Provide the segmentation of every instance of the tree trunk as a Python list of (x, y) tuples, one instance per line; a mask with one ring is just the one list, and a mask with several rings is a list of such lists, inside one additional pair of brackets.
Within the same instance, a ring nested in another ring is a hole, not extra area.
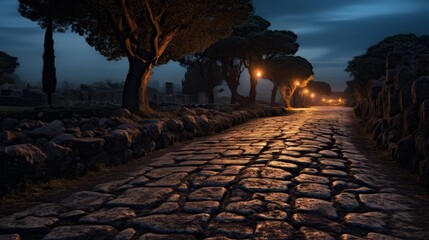
[(250, 82), (249, 99), (250, 104), (254, 105), (255, 103), (256, 105), (256, 94), (257, 80), (258, 78), (253, 71), (253, 68), (249, 68)]
[(277, 91), (278, 91), (278, 87), (274, 84), (271, 95), (271, 106), (275, 106)]
[(47, 94), (48, 102), (50, 106), (52, 103), (52, 95), (56, 88), (56, 84), (57, 82), (56, 78), (55, 59), (54, 51), (53, 28), (53, 24), (52, 19), (49, 19), (47, 25), (45, 33), (44, 44), (43, 63), (42, 80), (43, 88), (43, 92)]
[(153, 70), (153, 63), (144, 63), (140, 60), (132, 57), (128, 57), (129, 63), (129, 69), (125, 83), (124, 87), (123, 98), (123, 107), (126, 108), (132, 112), (137, 114), (146, 113), (152, 113), (152, 110), (149, 104), (148, 97), (148, 82)]
[(249, 100), (249, 101), (251, 105), (255, 105), (256, 103), (256, 90), (258, 77), (256, 71), (256, 64), (258, 61), (259, 60), (255, 57), (251, 57), (249, 60), (248, 69), (250, 80)]
[(213, 89), (212, 89), (207, 92), (208, 98), (208, 104), (210, 105), (214, 105), (215, 101), (214, 100), (214, 96)]
[(283, 86), (281, 87), (280, 88), (280, 92), (282, 96), (282, 100), (284, 104), (284, 107), (288, 109), (291, 109), (292, 107), (290, 103), (290, 98), (287, 93), (287, 88)]
[(235, 84), (229, 84), (229, 81), (227, 81), (227, 84), (230, 89), (231, 93), (231, 99), (230, 103), (233, 104), (237, 103), (236, 96), (238, 93), (237, 88), (238, 90), (238, 84), (234, 83)]
[(235, 96), (236, 95), (232, 94), (231, 93), (230, 104), (235, 104), (236, 102)]
[(199, 93), (194, 94), (192, 96), (193, 100), (193, 104), (197, 104), (199, 100)]

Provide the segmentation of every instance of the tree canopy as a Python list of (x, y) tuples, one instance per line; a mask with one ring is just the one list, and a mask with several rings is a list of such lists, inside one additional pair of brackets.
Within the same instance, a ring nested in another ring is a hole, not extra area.
[(249, 33), (257, 32), (261, 32), (267, 30), (271, 25), (271, 23), (265, 19), (259, 16), (255, 15), (251, 15), (243, 26), (235, 27), (234, 28), (232, 36), (236, 36), (247, 37)]
[(295, 82), (298, 81), (304, 86), (308, 83), (308, 79), (311, 79), (314, 74), (312, 64), (304, 58), (297, 56), (282, 56), (276, 57), (266, 60), (263, 66), (265, 70), (263, 76), (272, 81), (279, 86), (282, 85), (294, 85)]
[(209, 104), (214, 104), (214, 96), (213, 89), (217, 86), (221, 84), (224, 80), (221, 67), (216, 61), (205, 60), (201, 62), (195, 62), (187, 66), (187, 70), (184, 81), (182, 83), (183, 88), (182, 92), (186, 94), (191, 94), (196, 98), (200, 92), (207, 94), (209, 99)]
[(123, 106), (134, 112), (146, 112), (150, 110), (147, 98), (147, 85), (154, 66), (173, 60), (178, 60), (185, 54), (200, 52), (218, 40), (226, 37), (232, 33), (233, 27), (242, 24), (254, 10), (250, 0), (239, 0), (235, 1), (223, 0), (203, 0), (199, 1), (173, 0), (158, 1), (154, 0), (86, 0), (85, 4), (86, 14), (82, 15), (72, 26), (75, 31), (86, 37), (87, 42), (108, 59), (113, 60), (126, 56), (130, 64), (129, 72), (125, 84)]
[[(232, 93), (232, 102), (237, 100), (241, 104), (254, 104), (256, 99), (256, 90), (257, 80), (256, 71), (261, 69), (262, 60), (272, 58), (276, 56), (283, 56), (295, 54), (298, 49), (298, 45), (296, 42), (297, 37), (292, 31), (279, 31), (267, 30), (271, 24), (266, 20), (259, 16), (251, 15), (244, 26), (234, 29), (233, 35), (216, 43), (213, 47), (219, 58), (222, 63), (223, 73), (229, 87)], [(251, 86), (248, 97), (241, 96), (237, 91), (241, 74), (246, 67), (249, 72)]]
[(22, 16), (31, 20), (38, 23), (42, 27), (40, 28), (46, 29), (51, 23), (52, 20), (53, 30), (59, 32), (64, 32), (70, 25), (75, 19), (82, 9), (79, 4), (79, 0), (60, 0), (62, 1), (54, 0), (19, 0), (19, 6), (18, 11)]
[(19, 65), (18, 61), (17, 63), (18, 58), (14, 57), (13, 57), (2, 51), (0, 51), (0, 85), (7, 83), (13, 83), (14, 81), (10, 74), (12, 74)]
[(231, 1), (223, 0), (204, 0), (200, 1), (170, 0), (161, 1), (151, 0), (87, 0), (86, 4), (89, 15), (75, 24), (74, 29), (79, 33), (86, 36), (87, 42), (103, 55), (112, 60), (127, 56), (139, 59), (144, 62), (153, 61), (163, 63), (171, 59), (178, 60), (185, 54), (195, 53), (203, 50), (216, 41), (231, 34), (233, 26), (240, 25), (254, 9), (248, 0)]
[(266, 30), (265, 31), (249, 33), (247, 37), (249, 44), (248, 55), (246, 56), (245, 65), (247, 67), (249, 74), (251, 87), (250, 85), (249, 98), (251, 103), (255, 103), (256, 99), (257, 73), (262, 65), (264, 60), (270, 59), (279, 56), (286, 56), (295, 54), (298, 50), (299, 45), (296, 42), (298, 36), (291, 31), (283, 30), (280, 31)]
[(398, 34), (386, 38), (378, 43), (371, 46), (367, 49), (366, 53), (355, 57), (349, 62), (345, 70), (347, 72), (353, 77), (353, 84), (351, 84), (359, 96), (365, 96), (367, 88), (372, 80), (377, 80), (386, 74), (386, 58), (391, 51), (422, 51), (422, 49), (429, 49), (429, 36), (423, 36), (419, 37), (413, 34)]
[(240, 83), (240, 77), (245, 68), (245, 62), (249, 52), (250, 46), (248, 36), (250, 33), (264, 31), (271, 25), (268, 21), (259, 16), (253, 15), (248, 17), (246, 24), (239, 27), (235, 27), (232, 35), (215, 43), (215, 44), (211, 46), (211, 52), (217, 56), (221, 63), (224, 77), (231, 92), (231, 103), (235, 103), (238, 102), (243, 105), (247, 105), (249, 103), (249, 99), (239, 94), (237, 90)]
[(265, 61), (263, 65), (264, 70), (263, 77), (270, 80), (274, 83), (275, 87), (279, 89), (282, 95), (282, 99), (285, 105), (285, 107), (290, 108), (291, 106), (290, 101), (297, 87), (305, 87), (313, 78), (314, 73), (312, 65), (304, 58), (297, 56), (281, 56), (277, 57), (274, 57)]
[(320, 81), (310, 81), (307, 86), (307, 87), (310, 91), (311, 92), (315, 92), (319, 95), (329, 96), (332, 94), (332, 90), (330, 84), (326, 82)]

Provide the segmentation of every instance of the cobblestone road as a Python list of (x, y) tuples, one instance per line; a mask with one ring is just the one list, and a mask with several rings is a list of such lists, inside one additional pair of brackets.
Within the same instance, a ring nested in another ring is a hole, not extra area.
[(355, 143), (350, 110), (343, 108), (321, 109), (299, 111), (288, 116), (260, 119), (241, 125), (221, 134), (200, 139), (184, 146), (178, 150), (143, 163), (138, 169), (132, 169), (122, 180), (96, 185), (92, 191), (77, 192), (58, 203), (46, 203), (0, 219), (0, 235), (0, 239), (119, 239), (271, 239), (429, 239), (425, 225), (429, 225), (427, 204), (429, 200), (422, 189), (414, 187), (410, 190), (411, 181), (394, 172), (396, 168), (385, 162), (374, 161), (373, 156)]

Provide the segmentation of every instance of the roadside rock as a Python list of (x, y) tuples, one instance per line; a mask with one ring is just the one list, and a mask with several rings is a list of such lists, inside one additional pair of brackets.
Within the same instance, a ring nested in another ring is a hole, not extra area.
[(193, 130), (197, 127), (197, 123), (194, 117), (190, 115), (185, 115), (180, 118), (184, 125), (184, 128), (187, 130)]
[(14, 128), (19, 124), (19, 120), (14, 118), (6, 118), (2, 120), (0, 124), (0, 130), (2, 131), (6, 130), (10, 130)]
[(411, 89), (413, 104), (420, 105), (424, 100), (429, 99), (429, 76), (422, 76), (417, 79), (414, 82)]
[(0, 133), (0, 145), (11, 145), (18, 144), (24, 141), (26, 136), (26, 135), (19, 131), (13, 131), (5, 130)]
[(27, 133), (31, 136), (40, 137), (52, 138), (64, 132), (65, 130), (63, 123), (61, 120), (55, 120), (43, 126), (30, 131)]
[(109, 136), (106, 139), (106, 143), (105, 148), (108, 153), (116, 153), (127, 150), (131, 145), (131, 141), (132, 141), (131, 137), (127, 132), (126, 130), (122, 130), (118, 129), (120, 130), (115, 130), (111, 132)]
[(70, 139), (65, 142), (65, 146), (69, 147), (73, 150), (75, 154), (81, 157), (90, 157), (95, 155), (100, 152), (105, 143), (105, 140), (101, 138), (72, 138), (74, 139)]
[(29, 168), (34, 168), (39, 166), (43, 164), (47, 157), (40, 149), (35, 146), (31, 144), (20, 144), (18, 145), (0, 147), (0, 159), (1, 165), (5, 169), (1, 169), (1, 170), (14, 172), (18, 172), (25, 171)]
[(49, 141), (44, 144), (42, 148), (45, 153), (46, 153), (47, 157), (47, 163), (52, 172), (50, 173), (53, 175), (61, 175), (66, 169), (68, 165), (72, 162), (73, 156), (73, 152), (71, 148), (64, 147), (57, 144), (52, 141)]

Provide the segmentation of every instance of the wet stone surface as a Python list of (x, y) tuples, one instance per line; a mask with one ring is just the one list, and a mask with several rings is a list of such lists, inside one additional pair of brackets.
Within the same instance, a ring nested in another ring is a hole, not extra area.
[(428, 196), (406, 176), (387, 162), (380, 161), (376, 151), (367, 145), (363, 146), (350, 115), (350, 108), (316, 108), (296, 111), (286, 116), (257, 119), (219, 134), (195, 140), (159, 157), (142, 161), (139, 169), (133, 169), (123, 176), (111, 181), (95, 185), (92, 191), (79, 191), (61, 201), (42, 204), (14, 214), (0, 217), (0, 239), (114, 239), (119, 240), (204, 239), (208, 240), (257, 239), (429, 239), (428, 230), (424, 223), (429, 221)]

